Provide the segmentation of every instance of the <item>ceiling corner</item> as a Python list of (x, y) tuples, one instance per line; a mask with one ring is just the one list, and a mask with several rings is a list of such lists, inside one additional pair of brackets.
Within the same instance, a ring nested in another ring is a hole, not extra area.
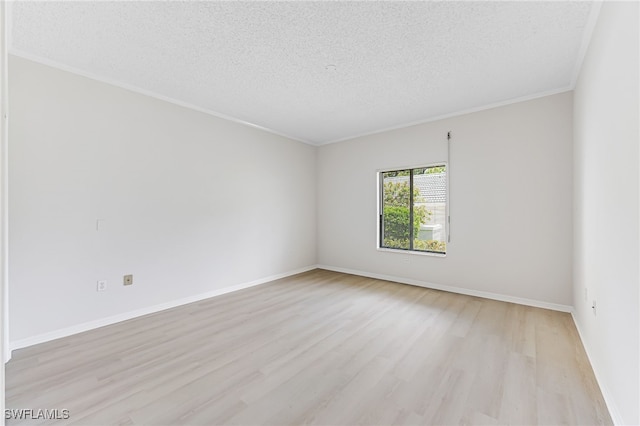
[(575, 89), (583, 63), (596, 25), (598, 20), (599, 14), (604, 0), (595, 0), (593, 3), (583, 32), (581, 44), (576, 60), (571, 78), (570, 85), (571, 90)]

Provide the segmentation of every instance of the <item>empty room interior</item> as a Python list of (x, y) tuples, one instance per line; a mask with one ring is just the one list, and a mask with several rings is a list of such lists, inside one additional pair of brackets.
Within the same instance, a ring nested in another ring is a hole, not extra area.
[(2, 322), (5, 424), (142, 425), (477, 425), (640, 424), (640, 258), (639, 3), (635, 1), (410, 2), (17, 1), (0, 3), (2, 23), (2, 227)]

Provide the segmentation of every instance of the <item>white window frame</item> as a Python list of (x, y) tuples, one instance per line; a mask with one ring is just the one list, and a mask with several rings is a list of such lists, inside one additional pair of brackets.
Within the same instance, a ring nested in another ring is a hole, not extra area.
[[(376, 172), (376, 191), (377, 195), (376, 228), (376, 248), (378, 251), (396, 253), (416, 255), (446, 258), (449, 251), (449, 230), (450, 226), (449, 213), (449, 183), (450, 175), (448, 162), (442, 161), (428, 164), (424, 164), (409, 166), (402, 166), (379, 169)], [(383, 173), (389, 172), (410, 170), (424, 168), (438, 167), (439, 166), (445, 166), (446, 174), (445, 214), (446, 218), (445, 223), (445, 240), (447, 243), (447, 251), (444, 253), (404, 249), (391, 248), (383, 247), (381, 239), (382, 235), (382, 220), (383, 208), (382, 204), (383, 186), (383, 181), (382, 177)]]

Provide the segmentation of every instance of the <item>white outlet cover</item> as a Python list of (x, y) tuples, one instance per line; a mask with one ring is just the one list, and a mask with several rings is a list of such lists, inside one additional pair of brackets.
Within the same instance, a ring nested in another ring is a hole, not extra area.
[(107, 281), (105, 280), (100, 280), (102, 281), (98, 281), (97, 284), (96, 290), (99, 292), (106, 291), (107, 287)]

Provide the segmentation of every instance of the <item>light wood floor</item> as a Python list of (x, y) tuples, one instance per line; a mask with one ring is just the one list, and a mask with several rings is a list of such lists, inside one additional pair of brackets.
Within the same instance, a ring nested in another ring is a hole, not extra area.
[(569, 314), (319, 270), (20, 350), (6, 366), (6, 408), (69, 409), (71, 419), (54, 424), (102, 425), (159, 424), (184, 425), (192, 424), (365, 425), (418, 424), (436, 425), (481, 424), (574, 424), (579, 425), (612, 423)]

